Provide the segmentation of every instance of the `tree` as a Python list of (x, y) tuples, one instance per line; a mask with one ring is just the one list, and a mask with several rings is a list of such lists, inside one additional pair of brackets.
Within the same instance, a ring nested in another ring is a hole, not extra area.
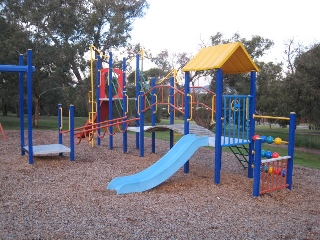
[(301, 117), (306, 119), (310, 124), (314, 125), (316, 129), (320, 129), (320, 114), (318, 110), (320, 107), (320, 44), (319, 43), (312, 45), (309, 50), (303, 53), (295, 59), (294, 64), (296, 70), (294, 74), (286, 79), (288, 90), (293, 97), (294, 95), (294, 99), (290, 99), (292, 104)]
[[(227, 39), (223, 38), (223, 34), (221, 32), (217, 32), (216, 34), (211, 36), (210, 39), (211, 43), (210, 45), (212, 46), (234, 42), (241, 42), (253, 60), (256, 60), (263, 56), (274, 44), (272, 40), (256, 35), (253, 35), (251, 39), (241, 38), (240, 34), (238, 33), (233, 34), (233, 36), (229, 39)], [(208, 47), (202, 43), (204, 45), (201, 47)]]
[[(0, 54), (0, 64), (7, 64), (18, 65), (18, 60), (19, 54), (26, 51), (25, 45), (29, 44), (29, 41), (26, 35), (22, 30), (19, 25), (14, 22), (10, 22), (6, 19), (1, 16), (0, 19), (0, 26), (1, 30), (0, 41), (1, 46), (2, 46)], [(0, 73), (0, 85), (2, 112), (5, 117), (8, 111), (16, 112), (18, 114), (17, 108), (18, 102), (18, 73)]]
[(287, 75), (294, 74), (296, 69), (295, 63), (295, 59), (299, 57), (305, 50), (307, 50), (302, 44), (298, 43), (295, 42), (294, 39), (289, 39), (285, 44), (286, 49), (285, 49), (284, 53), (285, 55), (285, 59), (284, 59), (287, 65)]
[(260, 62), (259, 65), (260, 71), (257, 78), (257, 91), (256, 108), (259, 114), (265, 115), (282, 116), (283, 108), (281, 103), (284, 101), (283, 95), (284, 97), (285, 92), (282, 87), (283, 83), (282, 68), (282, 64), (275, 64), (271, 62), (266, 63)]
[[(124, 46), (130, 38), (130, 33), (134, 19), (144, 16), (145, 12), (148, 7), (148, 3), (144, 0), (130, 1), (126, 0), (112, 1), (107, 0), (93, 1), (86, 0), (54, 1), (12, 0), (3, 0), (2, 5), (1, 14), (10, 22), (16, 22), (28, 34), (28, 38), (32, 41), (31, 47), (36, 50), (34, 55), (39, 55), (43, 54), (50, 59), (50, 62), (42, 57), (35, 58), (36, 67), (41, 70), (39, 76), (35, 75), (35, 88), (34, 95), (36, 104), (40, 93), (47, 89), (41, 89), (40, 82), (54, 76), (57, 81), (57, 86), (68, 85), (73, 84), (74, 81), (79, 83), (85, 79), (87, 75), (87, 68), (88, 64), (84, 57), (90, 43), (104, 51), (114, 47)], [(35, 113), (35, 120), (37, 119), (38, 113)], [(34, 108), (37, 112), (38, 107)]]

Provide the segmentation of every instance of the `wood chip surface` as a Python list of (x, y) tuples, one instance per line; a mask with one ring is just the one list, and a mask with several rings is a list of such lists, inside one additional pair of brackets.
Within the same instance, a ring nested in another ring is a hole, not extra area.
[[(128, 134), (128, 153), (122, 153), (122, 134), (114, 135), (114, 148), (109, 150), (109, 137), (104, 138), (101, 145), (92, 147), (84, 140), (76, 147), (75, 162), (70, 162), (68, 155), (61, 157), (54, 155), (34, 157), (34, 165), (28, 165), (28, 155), (20, 156), (20, 131), (6, 131), (7, 138), (6, 142), (0, 137), (0, 239), (320, 239), (320, 171), (296, 166), (294, 170), (292, 191), (285, 189), (263, 195), (257, 198), (252, 197), (252, 180), (246, 177), (247, 173), (232, 154), (223, 153), (221, 176), (221, 184), (215, 185), (213, 181), (214, 153), (211, 148), (200, 148), (190, 160), (190, 173), (184, 174), (182, 168), (164, 183), (146, 192), (120, 195), (106, 189), (109, 182), (116, 177), (136, 173), (150, 166), (169, 150), (169, 142), (156, 140), (156, 154), (151, 154), (151, 139), (145, 138), (145, 157), (139, 157), (139, 150), (135, 148), (135, 134)], [(33, 145), (58, 143), (57, 131), (33, 131)], [(70, 146), (67, 134), (64, 138), (64, 145)]]

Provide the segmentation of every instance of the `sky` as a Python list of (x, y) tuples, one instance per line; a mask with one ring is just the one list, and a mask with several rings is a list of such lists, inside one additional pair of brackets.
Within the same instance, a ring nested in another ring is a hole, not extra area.
[(261, 61), (271, 61), (275, 63), (280, 63), (284, 58), (285, 43), (292, 38), (297, 43), (307, 46), (311, 44), (320, 42), (320, 34), (318, 26), (320, 22), (320, 15), (316, 0), (270, 0), (266, 1), (260, 0), (222, 0), (218, 1), (212, 0), (148, 0), (150, 6), (144, 18), (137, 19), (133, 25), (132, 38), (132, 44), (140, 43), (146, 49), (150, 49), (152, 53), (156, 54), (166, 49), (171, 53), (176, 53), (187, 52), (193, 56), (199, 51), (201, 42), (209, 46), (209, 36), (215, 35), (218, 31), (222, 33), (225, 39), (231, 38), (234, 33), (239, 33), (241, 38), (251, 39), (252, 36), (257, 35), (270, 39), (274, 42), (274, 46)]

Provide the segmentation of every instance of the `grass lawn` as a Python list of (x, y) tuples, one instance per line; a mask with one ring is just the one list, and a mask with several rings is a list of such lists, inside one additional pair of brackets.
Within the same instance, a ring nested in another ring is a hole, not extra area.
[[(310, 130), (303, 126), (299, 126), (296, 128), (295, 135), (295, 146), (298, 147), (316, 149), (320, 150), (320, 131)], [(272, 128), (266, 125), (257, 125), (256, 128), (256, 133), (260, 135), (271, 136), (275, 137), (273, 138), (280, 137), (283, 141), (288, 141), (289, 128), (285, 128), (277, 127), (273, 126)]]
[[(320, 150), (320, 131), (312, 131), (305, 128), (297, 128), (296, 133), (295, 139), (296, 147), (300, 147), (312, 149), (316, 149)], [(301, 151), (297, 149), (295, 151), (295, 164), (307, 167), (316, 169), (320, 169), (320, 155), (311, 152)], [(283, 141), (287, 141), (288, 134), (289, 128), (283, 128), (273, 126), (270, 130), (270, 127), (266, 125), (257, 125), (256, 129), (256, 133), (261, 135), (277, 137), (281, 137)], [(58, 126), (58, 121), (57, 116), (39, 116), (39, 127), (33, 129), (48, 130), (57, 130)], [(15, 115), (4, 116), (0, 115), (0, 122), (5, 130), (19, 130), (20, 127), (19, 120)], [(287, 148), (273, 145), (264, 144), (262, 149), (273, 151), (271, 152), (277, 151), (281, 155), (287, 155)], [(77, 127), (84, 126), (87, 120), (87, 117), (75, 117), (75, 126)], [(169, 141), (169, 132), (156, 132), (156, 138)], [(64, 116), (63, 121), (63, 129), (68, 129), (68, 118)], [(162, 119), (159, 124), (169, 124), (169, 119)], [(181, 137), (181, 135), (175, 134), (175, 141), (178, 141)], [(183, 124), (183, 120), (179, 119), (174, 122)], [(25, 129), (27, 129), (27, 116), (25, 116)], [(145, 137), (151, 137), (151, 133), (145, 133)], [(231, 151), (227, 148), (223, 148), (223, 151)], [(192, 121), (191, 124), (195, 124)]]
[[(57, 130), (58, 128), (58, 117), (56, 116), (39, 116), (39, 127), (33, 129), (44, 130)], [(20, 128), (20, 118), (16, 117), (16, 115), (10, 114), (10, 115), (4, 117), (4, 116), (0, 115), (0, 122), (5, 130), (19, 130)], [(75, 117), (75, 127), (77, 127), (84, 126), (88, 118), (84, 117)], [(67, 117), (63, 117), (63, 129), (68, 129), (69, 127), (69, 118)], [(27, 115), (25, 115), (24, 118), (24, 126), (26, 130), (27, 128)]]

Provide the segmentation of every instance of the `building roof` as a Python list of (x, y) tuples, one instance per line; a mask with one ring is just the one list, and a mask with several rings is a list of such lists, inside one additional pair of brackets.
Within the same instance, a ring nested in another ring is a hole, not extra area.
[(183, 72), (190, 71), (196, 71), (217, 69), (221, 68), (224, 74), (232, 74), (247, 73), (253, 71), (259, 71), (258, 67), (255, 64), (251, 58), (241, 42), (237, 42), (233, 43), (223, 44), (220, 45), (207, 47), (200, 50), (182, 69)]

